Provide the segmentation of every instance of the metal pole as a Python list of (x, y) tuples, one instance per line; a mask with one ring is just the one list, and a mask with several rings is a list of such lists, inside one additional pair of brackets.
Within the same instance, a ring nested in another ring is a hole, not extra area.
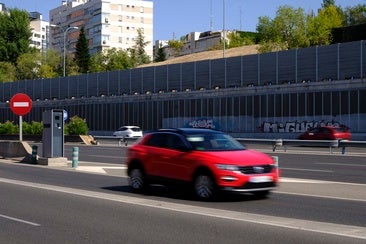
[(22, 130), (22, 125), (23, 121), (22, 116), (19, 116), (19, 140), (21, 143), (23, 139)]
[(225, 15), (226, 9), (225, 11), (226, 4), (226, 0), (223, 0), (223, 58), (225, 58), (226, 41), (226, 34), (225, 27), (226, 29), (225, 22)]

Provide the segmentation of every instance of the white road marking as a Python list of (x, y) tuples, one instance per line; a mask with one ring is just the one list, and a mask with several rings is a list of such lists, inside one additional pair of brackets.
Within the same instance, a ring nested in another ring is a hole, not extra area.
[(75, 169), (79, 171), (83, 171), (97, 173), (107, 174), (108, 173), (104, 170), (107, 169), (118, 169), (123, 170), (127, 168), (125, 167), (118, 167), (108, 166), (102, 167), (104, 166), (79, 166), (75, 168)]
[(293, 178), (281, 177), (280, 180), (282, 182), (307, 183), (317, 183), (326, 184), (330, 184), (335, 185), (333, 184), (347, 185), (360, 186), (364, 186), (366, 190), (366, 184), (357, 183), (341, 182), (332, 181), (318, 180), (307, 179)]
[(323, 165), (330, 165), (339, 166), (343, 166), (358, 167), (366, 167), (366, 165), (354, 164), (347, 164), (331, 163), (316, 163), (314, 164)]
[(321, 172), (332, 173), (335, 171), (325, 170), (321, 170), (307, 169), (291, 168), (280, 167), (280, 169), (283, 169), (297, 171), (302, 171), (317, 172)]
[(17, 218), (12, 217), (0, 214), (0, 218), (3, 218), (18, 222), (24, 223), (30, 225), (35, 226), (39, 226), (41, 225), (33, 222), (32, 222), (24, 220)]
[(0, 182), (18, 185), (40, 189), (43, 189), (86, 197), (89, 197), (137, 205), (145, 207), (149, 207), (172, 211), (180, 212), (199, 215), (218, 218), (227, 219), (244, 222), (299, 230), (348, 237), (366, 240), (366, 227), (355, 226), (305, 220), (271, 216), (225, 210), (210, 208), (167, 202), (127, 196), (116, 195), (105, 193), (69, 188), (21, 181), (2, 178), (0, 178)]

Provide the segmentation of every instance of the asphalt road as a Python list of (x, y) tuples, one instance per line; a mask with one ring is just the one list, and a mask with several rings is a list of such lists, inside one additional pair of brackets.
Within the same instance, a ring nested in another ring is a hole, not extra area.
[[(0, 160), (0, 226), (0, 243), (166, 243), (362, 243), (366, 241), (366, 158), (362, 151), (357, 151), (348, 155), (315, 149), (306, 148), (299, 152), (295, 149), (284, 152), (272, 152), (266, 148), (261, 149), (279, 157), (283, 177), (277, 190), (272, 193), (268, 199), (259, 200), (250, 195), (234, 196), (226, 196), (214, 202), (197, 202), (188, 191), (155, 186), (148, 194), (143, 195), (131, 193), (127, 181), (123, 174), (123, 166), (126, 148), (113, 145), (102, 146), (65, 145), (65, 156), (71, 159), (72, 147), (79, 146), (80, 163), (79, 170), (68, 167), (52, 167), (14, 163)], [(104, 169), (104, 173), (89, 170), (83, 171), (84, 167)]]

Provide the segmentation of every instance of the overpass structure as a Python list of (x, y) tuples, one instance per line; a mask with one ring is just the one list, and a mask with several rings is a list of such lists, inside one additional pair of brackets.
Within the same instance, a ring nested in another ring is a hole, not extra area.
[(357, 139), (366, 139), (366, 84), (365, 80), (366, 60), (366, 50), (364, 41), (353, 42), (268, 53), (141, 68), (50, 79), (20, 81), (8, 83), (0, 83), (0, 122), (16, 120), (7, 103), (14, 94), (20, 92), (28, 94), (33, 99), (33, 110), (24, 117), (24, 121), (42, 121), (42, 111), (52, 109), (65, 109), (71, 117), (76, 115), (87, 120), (90, 131), (112, 131), (122, 125), (137, 125), (146, 130), (168, 127), (203, 127), (219, 129), (238, 137), (254, 133), (258, 136), (269, 137), (293, 138), (308, 128), (325, 124), (340, 124), (350, 127)]

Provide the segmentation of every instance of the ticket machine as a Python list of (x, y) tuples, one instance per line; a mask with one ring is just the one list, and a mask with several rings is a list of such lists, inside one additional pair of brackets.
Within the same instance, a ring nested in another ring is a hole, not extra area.
[(64, 157), (64, 110), (60, 109), (52, 109), (54, 110), (43, 111), (43, 134), (42, 138), (43, 146), (43, 157), (47, 158), (60, 157)]

